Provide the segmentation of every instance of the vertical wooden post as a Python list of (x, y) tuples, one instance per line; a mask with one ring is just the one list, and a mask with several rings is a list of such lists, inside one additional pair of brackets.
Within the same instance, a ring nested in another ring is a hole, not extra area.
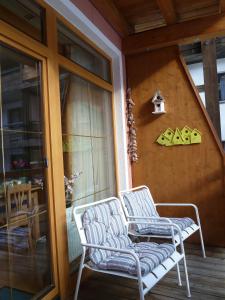
[(214, 39), (203, 41), (202, 44), (203, 65), (204, 77), (205, 93), (206, 107), (207, 111), (216, 130), (218, 134), (219, 138), (221, 138), (220, 120), (219, 101), (218, 85), (217, 72), (216, 51), (216, 47), (215, 39)]
[(71, 292), (68, 285), (69, 283), (69, 275), (68, 250), (67, 239), (66, 216), (66, 209), (64, 185), (63, 179), (64, 177), (63, 158), (62, 139), (61, 119), (60, 102), (59, 72), (59, 68), (57, 58), (57, 30), (56, 13), (51, 9), (46, 10), (48, 24), (47, 25), (47, 38), (49, 47), (51, 50), (48, 59), (48, 81), (50, 105), (49, 110), (50, 140), (51, 148), (52, 170), (53, 185), (54, 205), (56, 220), (55, 224), (57, 245), (57, 254), (60, 294), (60, 299), (64, 300), (68, 299)]

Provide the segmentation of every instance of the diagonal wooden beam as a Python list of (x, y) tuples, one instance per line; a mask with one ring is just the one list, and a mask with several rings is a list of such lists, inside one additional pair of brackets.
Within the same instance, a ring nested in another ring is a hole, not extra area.
[(123, 50), (126, 55), (138, 53), (155, 49), (166, 47), (173, 45), (177, 45), (181, 44), (190, 43), (203, 39), (207, 39), (212, 37), (225, 35), (225, 12), (224, 14), (220, 14), (197, 19), (167, 26), (160, 28), (151, 30), (141, 33), (134, 35), (129, 36), (124, 38), (123, 43)]
[(110, 24), (115, 30), (118, 33), (123, 37), (128, 35), (131, 31), (131, 29), (126, 21), (120, 12), (117, 8), (113, 0), (91, 0), (92, 3), (100, 13)]
[(166, 0), (168, 1), (162, 0), (156, 0), (158, 6), (161, 12), (161, 13), (165, 20), (167, 25), (173, 24), (177, 22), (177, 17), (174, 5), (173, 0)]
[(220, 13), (224, 13), (225, 11), (225, 0), (220, 0), (219, 7), (219, 11)]

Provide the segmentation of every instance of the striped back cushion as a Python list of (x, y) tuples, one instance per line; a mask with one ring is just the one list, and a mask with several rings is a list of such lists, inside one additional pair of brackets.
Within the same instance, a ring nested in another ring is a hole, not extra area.
[[(121, 248), (125, 248), (132, 243), (128, 236), (126, 227), (121, 216), (120, 204), (117, 200), (112, 200), (112, 201), (97, 205), (89, 208), (84, 212), (83, 217), (83, 226), (85, 231), (86, 237), (88, 243), (110, 247)], [(108, 251), (97, 249), (90, 249), (89, 256), (90, 254), (90, 258), (94, 264), (99, 264), (103, 260), (112, 255), (113, 255), (113, 251)]]
[[(123, 194), (123, 199), (129, 215), (132, 216), (136, 216), (155, 217), (159, 217), (159, 214), (158, 214), (154, 205), (152, 196), (151, 195), (149, 191), (149, 194), (147, 188), (143, 188), (138, 190), (133, 191), (129, 191)], [(149, 225), (141, 224), (137, 224), (135, 227), (136, 230), (140, 230), (148, 226)], [(143, 221), (147, 221), (145, 220), (143, 219)]]

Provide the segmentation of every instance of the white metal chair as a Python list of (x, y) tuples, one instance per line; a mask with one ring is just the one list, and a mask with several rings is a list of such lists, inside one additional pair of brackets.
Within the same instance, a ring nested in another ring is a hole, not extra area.
[[(83, 268), (87, 268), (95, 271), (137, 280), (139, 288), (140, 300), (144, 300), (145, 294), (168, 272), (180, 261), (183, 260), (186, 282), (187, 296), (191, 298), (184, 248), (180, 230), (178, 226), (174, 224), (168, 224), (164, 222), (160, 223), (159, 226), (168, 226), (177, 230), (178, 235), (180, 235), (181, 242), (180, 253), (176, 249), (175, 244), (159, 244), (147, 242), (141, 243), (133, 243), (128, 236), (128, 228), (129, 224), (136, 224), (137, 222), (126, 220), (121, 204), (120, 199), (113, 197), (96, 202), (76, 207), (73, 212), (80, 238), (83, 251), (82, 254), (75, 293), (74, 300), (78, 300), (78, 294), (82, 272)], [(138, 223), (147, 224), (146, 222), (138, 221)]]
[[(183, 241), (196, 232), (199, 231), (200, 238), (203, 258), (206, 257), (201, 226), (199, 214), (197, 206), (193, 204), (189, 203), (155, 203), (148, 187), (143, 185), (143, 186), (136, 187), (131, 189), (122, 191), (119, 193), (127, 220), (141, 220), (150, 221), (150, 224), (137, 224), (129, 228), (129, 233), (136, 236), (152, 237), (157, 238), (167, 238), (171, 239), (174, 237), (169, 233), (171, 232), (170, 227), (166, 226), (164, 227), (158, 226), (158, 222), (164, 222), (170, 224), (176, 224), (180, 228)], [(173, 206), (192, 207), (195, 212), (197, 224), (190, 218), (187, 217), (183, 218), (170, 218), (160, 217), (156, 208), (160, 206)], [(175, 228), (174, 238), (176, 246), (180, 244), (180, 237)]]

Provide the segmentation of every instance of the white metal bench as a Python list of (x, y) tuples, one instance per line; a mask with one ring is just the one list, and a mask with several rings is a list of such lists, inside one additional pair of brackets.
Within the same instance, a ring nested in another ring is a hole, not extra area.
[[(83, 269), (87, 268), (95, 271), (137, 280), (139, 288), (140, 300), (144, 300), (145, 294), (167, 273), (179, 262), (183, 260), (186, 282), (187, 296), (191, 297), (183, 243), (180, 228), (176, 225), (163, 222), (158, 226), (170, 226), (172, 236), (173, 234), (172, 228), (176, 229), (181, 241), (180, 246), (180, 253), (176, 249), (175, 244), (159, 244), (147, 242), (143, 243), (133, 243), (128, 236), (128, 225), (138, 223), (135, 221), (126, 221), (120, 200), (114, 197), (112, 197), (100, 201), (74, 208), (74, 216), (80, 238), (83, 251), (82, 253), (74, 299), (77, 300), (81, 277)], [(138, 221), (142, 224), (146, 224), (146, 222)]]
[[(164, 227), (158, 226), (158, 222), (164, 222), (170, 224), (174, 223), (174, 224), (178, 225), (181, 230), (181, 235), (183, 241), (189, 237), (196, 232), (199, 231), (200, 238), (203, 258), (206, 257), (201, 226), (199, 214), (197, 206), (193, 204), (189, 203), (155, 203), (148, 187), (143, 185), (143, 186), (136, 187), (131, 189), (122, 191), (119, 193), (127, 220), (129, 221), (133, 220), (142, 220), (152, 222), (149, 224), (138, 224), (129, 228), (129, 233), (133, 235), (138, 236), (160, 238), (166, 238), (171, 240), (172, 236), (170, 233), (170, 227), (166, 226)], [(160, 217), (156, 208), (160, 206), (171, 206), (192, 207), (195, 212), (197, 224), (190, 218), (170, 218)], [(180, 244), (180, 235), (175, 231), (174, 237), (176, 246)]]

